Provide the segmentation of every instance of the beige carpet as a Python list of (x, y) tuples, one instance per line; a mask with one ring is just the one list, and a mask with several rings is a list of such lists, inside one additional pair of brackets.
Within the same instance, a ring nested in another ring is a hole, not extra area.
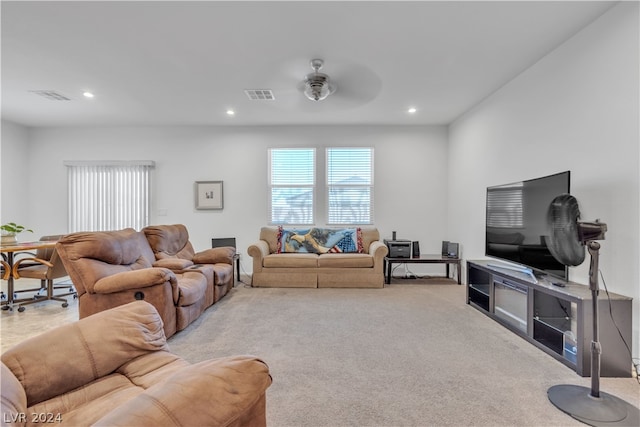
[[(186, 329), (168, 340), (172, 350), (192, 362), (229, 355), (248, 353), (262, 357), (270, 366), (273, 382), (267, 393), (268, 424), (273, 427), (296, 426), (562, 426), (583, 425), (557, 409), (547, 400), (546, 391), (550, 386), (564, 383), (590, 386), (590, 379), (580, 377), (573, 371), (465, 303), (465, 288), (442, 280), (407, 281), (400, 279), (383, 289), (268, 289), (239, 286)], [(640, 387), (634, 378), (616, 379), (602, 378), (601, 390), (640, 406)]]

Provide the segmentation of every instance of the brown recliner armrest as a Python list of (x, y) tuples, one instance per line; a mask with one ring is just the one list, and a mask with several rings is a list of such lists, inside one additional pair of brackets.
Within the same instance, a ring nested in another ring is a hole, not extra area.
[(165, 258), (154, 261), (153, 266), (156, 267), (167, 268), (173, 271), (187, 269), (195, 264), (191, 261), (186, 259), (178, 258)]
[(228, 264), (233, 265), (233, 259), (236, 253), (235, 248), (231, 247), (219, 247), (205, 250), (197, 253), (193, 256), (192, 261), (196, 264), (209, 264), (224, 263)]
[[(142, 394), (115, 409), (97, 422), (94, 426), (160, 426), (179, 425), (202, 426), (223, 426), (242, 425), (263, 426), (267, 424), (263, 405), (265, 392), (272, 382), (268, 367), (264, 362), (253, 356), (235, 356), (205, 361), (182, 369), (162, 383), (152, 386)], [(247, 411), (254, 411), (250, 420), (245, 419)]]
[(169, 282), (174, 290), (174, 300), (177, 300), (178, 287), (176, 276), (171, 270), (164, 268), (146, 268), (144, 269), (136, 270), (117, 273), (103, 278), (94, 283), (91, 289), (86, 289), (90, 293), (98, 293), (103, 294), (114, 293), (122, 291), (161, 285)]

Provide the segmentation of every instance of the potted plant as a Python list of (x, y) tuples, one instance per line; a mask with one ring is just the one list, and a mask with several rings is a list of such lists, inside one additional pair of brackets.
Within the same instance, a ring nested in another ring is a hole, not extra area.
[(16, 243), (17, 239), (16, 237), (18, 233), (25, 232), (33, 232), (33, 230), (29, 229), (22, 225), (17, 224), (13, 222), (9, 222), (0, 226), (1, 234), (1, 243), (4, 244)]

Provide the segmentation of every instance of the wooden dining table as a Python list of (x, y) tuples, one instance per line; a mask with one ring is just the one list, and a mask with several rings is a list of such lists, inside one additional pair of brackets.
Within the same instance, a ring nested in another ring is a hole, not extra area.
[[(6, 299), (2, 300), (0, 309), (12, 311), (14, 306), (18, 306), (18, 311), (25, 311), (25, 305), (37, 302), (45, 298), (25, 298), (19, 299), (15, 298), (14, 280), (13, 269), (16, 255), (22, 252), (27, 252), (31, 254), (35, 253), (38, 249), (42, 249), (55, 247), (57, 241), (32, 241), (30, 242), (20, 242), (8, 244), (4, 243), (0, 245), (0, 252), (2, 256), (1, 264), (3, 269), (2, 279), (7, 281), (7, 290)], [(41, 288), (29, 290), (37, 291)]]

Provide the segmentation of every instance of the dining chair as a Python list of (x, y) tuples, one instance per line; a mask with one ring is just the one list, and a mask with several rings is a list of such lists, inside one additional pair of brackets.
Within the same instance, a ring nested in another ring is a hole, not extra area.
[[(77, 293), (73, 285), (69, 284), (61, 285), (54, 285), (54, 279), (62, 278), (68, 275), (55, 247), (47, 248), (38, 249), (33, 257), (23, 257), (13, 265), (13, 275), (15, 279), (24, 278), (39, 279), (41, 282), (41, 286), (33, 301), (22, 302), (21, 306), (35, 302), (46, 300), (52, 300), (61, 301), (63, 307), (67, 307), (68, 303), (66, 299), (61, 297), (72, 295), (76, 299)], [(41, 236), (41, 241), (56, 241), (60, 239), (62, 235)], [(55, 289), (67, 289), (68, 291), (61, 294), (54, 294)], [(39, 295), (42, 290), (46, 290), (46, 296)], [(22, 311), (22, 307), (21, 307), (17, 310)]]

